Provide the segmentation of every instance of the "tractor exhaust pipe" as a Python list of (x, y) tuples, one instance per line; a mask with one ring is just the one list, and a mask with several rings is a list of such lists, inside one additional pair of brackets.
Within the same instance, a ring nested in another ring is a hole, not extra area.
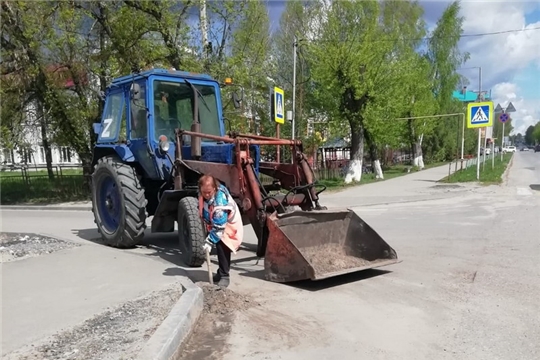
[[(184, 80), (191, 88), (193, 92), (193, 119), (190, 131), (196, 133), (201, 133), (201, 126), (199, 120), (199, 111), (198, 101), (199, 93), (195, 86), (191, 82)], [(195, 136), (191, 136), (191, 156), (193, 160), (199, 160), (202, 154), (201, 149), (201, 141), (202, 141), (201, 137)]]

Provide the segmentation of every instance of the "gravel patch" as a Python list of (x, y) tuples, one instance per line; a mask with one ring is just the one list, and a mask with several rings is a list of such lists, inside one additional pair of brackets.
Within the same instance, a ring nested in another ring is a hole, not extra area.
[(222, 288), (218, 286), (203, 282), (199, 282), (195, 284), (203, 289), (204, 303), (203, 312), (211, 314), (224, 314), (228, 313), (233, 309), (237, 311), (244, 311), (256, 305), (250, 297), (234, 292), (227, 288)]
[(1, 262), (3, 263), (48, 254), (65, 249), (81, 246), (79, 244), (54, 238), (31, 233), (0, 233), (0, 248)]
[(135, 359), (146, 342), (165, 319), (182, 294), (182, 286), (178, 283), (164, 290), (154, 292), (147, 296), (128, 302), (97, 315), (78, 326), (53, 336), (41, 344), (21, 349), (10, 354), (4, 355), (6, 360), (46, 360), (124, 360)]

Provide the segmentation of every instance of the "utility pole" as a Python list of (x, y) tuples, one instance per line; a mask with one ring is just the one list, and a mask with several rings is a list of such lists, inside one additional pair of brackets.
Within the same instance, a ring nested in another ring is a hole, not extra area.
[[(478, 128), (478, 134), (477, 159), (476, 157), (477, 163), (477, 177), (476, 175), (477, 180), (479, 180), (480, 170), (480, 159), (481, 137), (481, 128)], [(477, 99), (478, 102), (483, 100), (482, 89), (482, 68), (480, 67), (472, 67), (463, 69), (478, 69), (479, 71), (478, 79), (479, 83), (479, 87)], [(463, 133), (462, 138), (462, 149), (464, 146), (464, 128), (463, 126), (462, 133)], [(463, 152), (462, 154), (462, 160), (463, 158)], [(484, 157), (485, 155), (485, 150), (484, 152)], [(466, 90), (465, 93), (466, 95)], [(487, 143), (487, 138), (486, 141)]]
[[(481, 135), (481, 128), (478, 128), (478, 137), (477, 158), (477, 180), (479, 180), (480, 176), (480, 155)], [(482, 97), (482, 71), (480, 66), (479, 69), (479, 88), (478, 101), (481, 101)], [(485, 159), (485, 145), (484, 147), (484, 161)]]
[(203, 56), (206, 60), (208, 49), (207, 51), (208, 43), (208, 30), (207, 17), (206, 0), (201, 0), (200, 11), (200, 25), (202, 36), (202, 42)]
[(296, 89), (296, 67), (297, 53), (297, 49), (298, 43), (296, 35), (294, 38), (293, 47), (293, 84), (292, 105), (292, 138), (294, 141), (295, 137), (295, 111)]

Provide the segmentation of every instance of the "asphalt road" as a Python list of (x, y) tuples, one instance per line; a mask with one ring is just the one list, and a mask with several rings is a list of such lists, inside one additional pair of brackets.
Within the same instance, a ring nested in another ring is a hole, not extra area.
[(211, 359), (235, 360), (240, 359), (389, 359), (532, 360), (540, 357), (540, 301), (540, 191), (531, 190), (531, 185), (540, 184), (540, 153), (516, 153), (505, 186), (441, 186), (433, 183), (434, 172), (426, 172), (326, 196), (328, 202), (350, 206), (360, 203), (377, 204), (377, 192), (381, 202), (391, 202), (387, 198), (393, 195), (397, 198), (392, 204), (353, 207), (396, 250), (403, 262), (378, 270), (365, 271), (319, 282), (288, 285), (263, 282), (260, 262), (252, 259), (237, 260), (233, 289), (253, 296), (261, 305), (239, 315), (233, 323), (225, 345), (221, 346), (222, 332), (191, 343), (192, 359), (197, 359), (197, 348), (213, 348)]
[[(435, 183), (449, 172), (445, 167), (425, 171), (324, 196), (323, 205), (351, 207), (378, 232), (398, 253), (403, 262), (377, 270), (371, 270), (322, 281), (290, 285), (271, 283), (263, 280), (262, 262), (253, 253), (255, 241), (252, 230), (246, 231), (245, 248), (233, 258), (232, 290), (251, 295), (259, 306), (237, 315), (228, 333), (217, 334), (221, 341), (209, 334), (193, 345), (214, 349), (208, 359), (372, 359), (537, 359), (540, 355), (540, 302), (540, 191), (532, 190), (531, 185), (540, 184), (540, 154), (532, 152), (516, 153), (505, 186), (442, 186)], [(22, 261), (3, 265), (3, 288), (3, 346), (16, 347), (78, 323), (93, 313), (177, 279), (187, 273), (193, 281), (208, 281), (205, 269), (182, 269), (174, 234), (149, 236), (140, 248), (124, 251), (104, 247), (91, 241), (98, 237), (90, 212), (40, 211), (14, 211), (2, 210), (2, 231), (39, 232), (78, 242), (84, 250), (75, 257), (74, 251), (55, 253), (33, 263), (24, 276), (15, 274)], [(67, 280), (71, 286), (63, 293), (56, 292)], [(80, 293), (75, 290), (82, 282), (86, 289)], [(36, 300), (46, 300), (36, 308)], [(55, 291), (62, 300), (55, 302)]]

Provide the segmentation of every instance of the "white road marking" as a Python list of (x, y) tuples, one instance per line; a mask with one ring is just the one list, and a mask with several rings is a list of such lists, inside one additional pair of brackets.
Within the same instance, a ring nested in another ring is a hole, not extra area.
[(515, 190), (517, 190), (517, 195), (520, 196), (529, 196), (533, 195), (532, 191), (530, 189), (523, 187), (519, 187)]

